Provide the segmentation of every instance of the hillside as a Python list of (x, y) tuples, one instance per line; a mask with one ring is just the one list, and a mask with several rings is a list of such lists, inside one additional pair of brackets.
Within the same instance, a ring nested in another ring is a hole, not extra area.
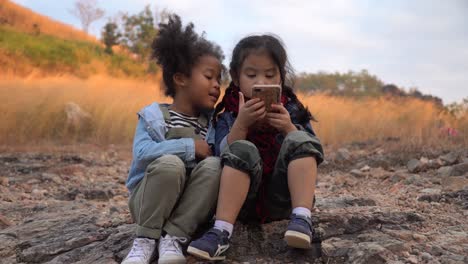
[(139, 61), (132, 59), (129, 55), (122, 53), (110, 55), (106, 53), (102, 44), (95, 38), (81, 31), (70, 26), (53, 20), (6, 0), (0, 0), (0, 75), (27, 76), (32, 74), (40, 76), (71, 75), (83, 78), (98, 74), (122, 78), (130, 77), (139, 78), (147, 75), (147, 65)]
[(16, 29), (22, 32), (37, 34), (42, 34), (51, 35), (60, 38), (72, 40), (88, 41), (98, 43), (99, 41), (94, 37), (82, 31), (71, 26), (52, 19), (46, 16), (36, 13), (31, 10), (8, 0), (0, 0), (0, 25), (7, 25)]

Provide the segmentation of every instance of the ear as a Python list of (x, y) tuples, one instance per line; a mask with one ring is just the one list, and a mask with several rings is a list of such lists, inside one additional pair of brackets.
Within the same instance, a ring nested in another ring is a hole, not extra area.
[(231, 79), (236, 86), (239, 87), (239, 82), (238, 77), (233, 70), (231, 70), (229, 71), (231, 78)]
[(173, 75), (173, 81), (176, 87), (185, 87), (187, 84), (187, 77), (183, 74), (181, 73), (177, 73)]

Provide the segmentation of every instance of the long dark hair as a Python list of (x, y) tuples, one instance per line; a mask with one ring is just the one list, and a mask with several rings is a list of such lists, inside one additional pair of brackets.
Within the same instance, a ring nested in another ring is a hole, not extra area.
[[(294, 85), (294, 72), (289, 62), (285, 48), (280, 39), (272, 35), (253, 35), (244, 38), (238, 42), (233, 51), (230, 66), (230, 71), (233, 79), (239, 79), (241, 66), (245, 59), (253, 52), (266, 51), (278, 67), (280, 72), (283, 93), (295, 103), (298, 107), (298, 111), (296, 114), (296, 119), (301, 124), (316, 120), (307, 108), (298, 99), (292, 88)], [(225, 107), (225, 96), (222, 101), (215, 107), (214, 119)], [(234, 84), (232, 81), (225, 94), (229, 94), (229, 89), (232, 89)]]

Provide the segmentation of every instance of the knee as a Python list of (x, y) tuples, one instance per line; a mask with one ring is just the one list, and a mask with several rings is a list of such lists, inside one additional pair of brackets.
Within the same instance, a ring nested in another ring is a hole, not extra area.
[(257, 148), (252, 142), (245, 140), (239, 140), (230, 144), (222, 155), (222, 164), (243, 172), (248, 174), (251, 179), (261, 173), (262, 161), (259, 152)]
[(284, 140), (281, 147), (280, 153), (288, 159), (286, 160), (291, 160), (300, 158), (305, 157), (315, 157), (318, 165), (323, 159), (323, 149), (321, 144), (319, 140), (315, 137), (310, 136), (309, 134), (303, 131), (295, 131), (288, 134)]
[(166, 182), (169, 181), (178, 181), (185, 176), (186, 171), (184, 162), (178, 157), (174, 155), (164, 155), (149, 164), (146, 170), (147, 177), (156, 177), (162, 181)]
[(310, 137), (306, 132), (298, 130), (290, 133), (284, 138), (283, 145), (292, 146), (298, 146), (302, 144), (307, 143), (311, 141)]
[(221, 163), (220, 158), (216, 157), (207, 157), (207, 158), (201, 161), (198, 165), (199, 169), (205, 171), (213, 173), (219, 173), (221, 170)]
[(251, 142), (246, 140), (239, 140), (235, 141), (229, 145), (225, 152), (238, 158), (245, 161), (258, 161), (259, 158), (260, 160), (260, 155), (258, 150), (256, 146)]
[(211, 186), (218, 188), (220, 182), (221, 170), (221, 162), (220, 158), (216, 157), (208, 157), (200, 162), (192, 173), (192, 177), (202, 178), (203, 182)]

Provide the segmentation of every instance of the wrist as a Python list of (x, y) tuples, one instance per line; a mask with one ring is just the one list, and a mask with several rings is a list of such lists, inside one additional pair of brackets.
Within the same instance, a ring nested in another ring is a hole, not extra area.
[(247, 133), (248, 131), (248, 127), (242, 124), (238, 121), (238, 119), (234, 122), (233, 127), (233, 128), (237, 130), (238, 131)]
[(297, 127), (293, 124), (291, 123), (290, 125), (286, 127), (283, 131), (284, 136), (288, 135), (290, 132), (297, 131)]

